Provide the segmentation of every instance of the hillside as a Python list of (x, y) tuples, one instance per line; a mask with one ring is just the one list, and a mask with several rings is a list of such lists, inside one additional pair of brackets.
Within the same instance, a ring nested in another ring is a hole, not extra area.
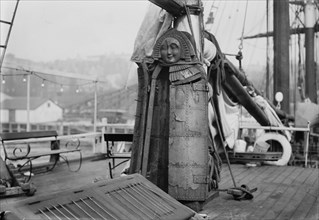
[[(63, 87), (63, 96), (73, 95), (77, 92), (81, 91), (82, 93), (91, 93), (94, 89), (93, 83), (89, 81), (77, 80), (64, 77), (58, 77), (47, 75), (57, 71), (61, 72), (70, 73), (88, 76), (92, 75), (97, 75), (99, 80), (104, 81), (98, 84), (98, 90), (101, 92), (113, 91), (135, 83), (128, 82), (128, 78), (133, 81), (137, 78), (132, 70), (136, 69), (135, 64), (130, 61), (128, 54), (112, 54), (83, 58), (63, 60), (57, 60), (50, 62), (36, 62), (28, 60), (20, 59), (9, 53), (6, 57), (2, 70), (5, 75), (5, 83), (2, 89), (3, 92), (11, 96), (25, 96), (27, 87), (25, 82), (23, 80), (28, 72), (22, 70), (27, 68), (32, 70), (32, 67), (36, 67), (37, 71), (40, 69), (43, 74), (36, 72), (36, 74), (31, 74), (31, 87), (30, 96), (36, 96), (49, 97), (56, 100), (58, 96), (61, 96), (61, 87)], [(15, 69), (8, 69), (7, 66), (17, 68)]]

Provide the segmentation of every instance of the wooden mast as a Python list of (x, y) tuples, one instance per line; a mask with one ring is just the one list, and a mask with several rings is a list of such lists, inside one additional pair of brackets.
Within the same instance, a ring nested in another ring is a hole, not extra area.
[(306, 57), (305, 66), (306, 64), (305, 85), (305, 96), (311, 100), (311, 102), (317, 103), (317, 98), (316, 77), (315, 71), (314, 50), (314, 27), (316, 22), (315, 21), (315, 8), (314, 1), (310, 0), (307, 0), (305, 6), (304, 5), (305, 19), (305, 39)]
[(277, 0), (273, 2), (274, 6), (273, 5), (274, 13), (274, 39), (273, 37), (274, 45), (274, 96), (278, 92), (282, 92), (284, 98), (281, 105), (282, 110), (289, 114), (290, 109), (289, 105), (290, 101), (289, 88), (289, 81), (290, 83), (289, 76), (289, 39), (290, 35), (289, 28), (290, 30), (289, 19), (289, 0), (283, 0), (277, 1)]
[[(289, 17), (288, 7), (287, 4), (287, 0), (281, 1), (274, 1), (274, 31), (270, 32), (262, 33), (251, 36), (245, 36), (244, 39), (250, 39), (266, 37), (274, 37), (274, 46), (275, 52), (274, 65), (276, 65), (274, 68), (274, 80), (277, 80), (277, 84), (274, 87), (274, 94), (278, 88), (280, 90), (279, 82), (285, 86), (287, 82), (281, 80), (288, 80), (288, 76), (281, 73), (287, 73), (284, 69), (288, 70), (288, 66), (285, 64), (280, 64), (281, 61), (285, 61), (290, 57), (284, 57), (284, 55), (288, 49), (289, 45), (289, 38), (287, 34), (291, 35), (298, 34), (305, 34), (305, 67), (306, 65), (305, 83), (306, 97), (312, 101), (310, 102), (318, 103), (316, 80), (315, 66), (314, 53), (314, 33), (319, 32), (319, 25), (315, 18), (315, 6), (313, 0), (299, 1), (289, 1), (289, 4), (293, 4), (300, 5), (304, 7), (304, 27), (298, 28), (294, 28), (286, 30), (289, 26), (289, 22), (282, 20)], [(282, 48), (286, 47), (286, 49)], [(286, 111), (285, 109), (282, 110)]]

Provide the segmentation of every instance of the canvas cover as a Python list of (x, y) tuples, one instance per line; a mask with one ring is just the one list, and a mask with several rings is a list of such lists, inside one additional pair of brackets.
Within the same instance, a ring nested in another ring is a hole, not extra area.
[(159, 36), (160, 36), (171, 27), (173, 20), (173, 16), (154, 4), (150, 4), (146, 14), (141, 25), (135, 40), (134, 49), (131, 59), (133, 62), (140, 63), (144, 62), (149, 63), (153, 63), (152, 53), (153, 51), (153, 47), (155, 43)]

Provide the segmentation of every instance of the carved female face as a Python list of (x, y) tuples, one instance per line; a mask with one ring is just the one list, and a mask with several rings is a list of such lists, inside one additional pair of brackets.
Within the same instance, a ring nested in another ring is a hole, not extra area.
[(164, 63), (170, 64), (175, 63), (179, 61), (181, 57), (181, 47), (179, 41), (171, 37), (167, 37), (162, 43), (160, 49), (161, 57)]

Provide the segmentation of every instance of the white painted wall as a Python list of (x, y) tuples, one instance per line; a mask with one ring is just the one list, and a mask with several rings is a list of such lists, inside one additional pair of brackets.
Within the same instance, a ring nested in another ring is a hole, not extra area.
[[(30, 123), (36, 123), (53, 122), (59, 120), (63, 118), (63, 109), (50, 100), (49, 100), (40, 105), (37, 109), (31, 110), (30, 111)], [(16, 116), (15, 114), (16, 123), (26, 123), (27, 121), (27, 111), (25, 110), (16, 110), (15, 112)], [(3, 109), (1, 110), (1, 123), (5, 123), (9, 122), (9, 110)]]
[(51, 122), (59, 120), (63, 118), (63, 109), (50, 100), (49, 100), (45, 102), (36, 109), (30, 112), (30, 123), (34, 123)]
[(0, 117), (1, 115), (0, 119), (1, 119), (0, 123), (7, 123), (9, 120), (9, 111), (5, 109), (0, 109)]

